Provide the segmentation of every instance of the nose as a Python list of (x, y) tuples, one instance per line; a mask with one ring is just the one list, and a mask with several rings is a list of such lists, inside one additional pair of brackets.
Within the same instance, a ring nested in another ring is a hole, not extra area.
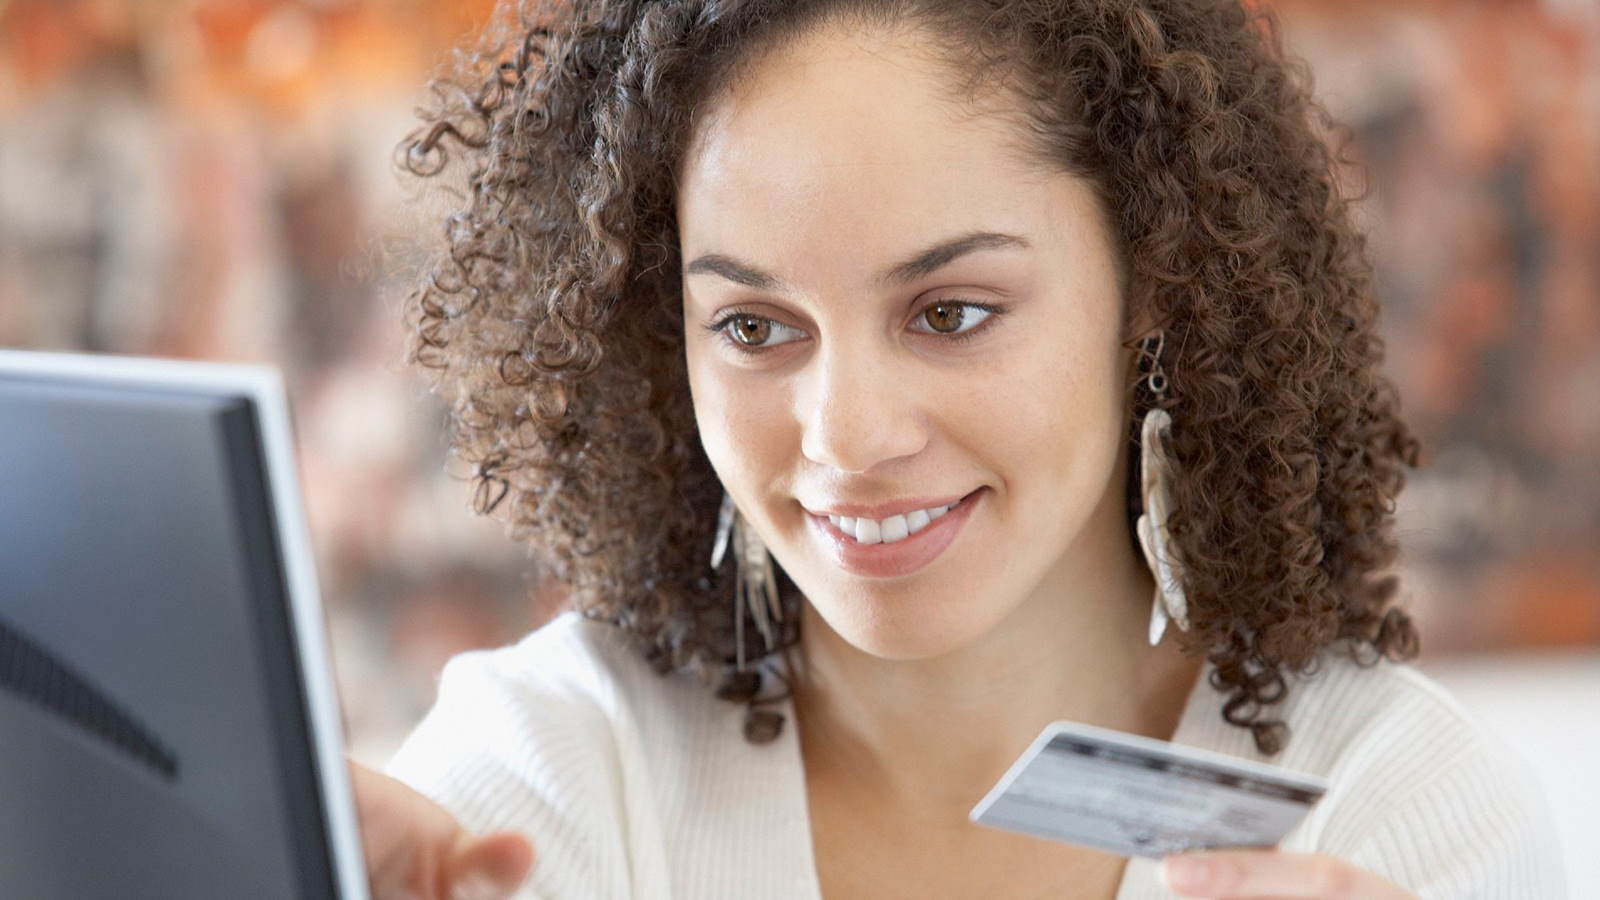
[(862, 473), (896, 458), (914, 455), (927, 444), (926, 424), (920, 408), (920, 389), (926, 390), (926, 382), (882, 352), (835, 346), (818, 354), (797, 398), (800, 402), (802, 429), (802, 452), (810, 461), (846, 473)]

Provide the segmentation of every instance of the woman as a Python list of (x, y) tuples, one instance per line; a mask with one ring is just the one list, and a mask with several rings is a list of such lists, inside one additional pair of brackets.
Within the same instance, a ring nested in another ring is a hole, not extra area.
[[(1234, 3), (1205, 0), (912, 1), (668, 0), (540, 4), (504, 25), (403, 150), (413, 173), (460, 172), (469, 191), (439, 263), (414, 299), (414, 355), (454, 404), (456, 451), (477, 465), (479, 511), (501, 514), (573, 591), (574, 609), (510, 647), (461, 655), (444, 670), (437, 703), (383, 774), (356, 771), (372, 877), (380, 896), (503, 896), (533, 867), (520, 897), (1556, 896), (1561, 890), (1548, 816), (1523, 765), (1410, 666), (1418, 639), (1392, 599), (1390, 513), (1416, 449), (1383, 376), (1363, 247), (1312, 124), (1317, 112), (1271, 33)], [(966, 815), (1047, 722), (1070, 719), (1322, 774), (1333, 788), (1277, 850), (1184, 855), (1214, 864), (1210, 883), (1140, 860), (979, 827)]]

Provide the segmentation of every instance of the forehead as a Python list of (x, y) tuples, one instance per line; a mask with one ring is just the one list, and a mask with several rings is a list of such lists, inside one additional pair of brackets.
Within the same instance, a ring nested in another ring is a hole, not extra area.
[(687, 151), (678, 186), (679, 231), (686, 250), (744, 250), (780, 259), (782, 249), (830, 244), (868, 258), (874, 250), (887, 255), (924, 237), (980, 224), (994, 229), (1037, 227), (1053, 207), (1039, 188), (1054, 176), (1021, 159), (1017, 126), (999, 116), (957, 103), (930, 47), (910, 35), (820, 33), (758, 62), (744, 78), (705, 110)]

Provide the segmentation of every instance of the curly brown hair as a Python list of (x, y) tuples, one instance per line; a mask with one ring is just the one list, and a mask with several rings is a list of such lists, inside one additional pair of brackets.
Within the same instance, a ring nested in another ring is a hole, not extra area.
[[(407, 305), (411, 355), (450, 403), (454, 452), (476, 467), (475, 509), (506, 518), (513, 539), (529, 542), (584, 615), (624, 628), (657, 670), (725, 676), (718, 695), (750, 704), (747, 738), (772, 739), (782, 719), (761, 709), (756, 672), (733, 670), (732, 580), (707, 568), (722, 490), (697, 436), (685, 362), (674, 178), (700, 110), (766, 52), (824, 23), (914, 24), (938, 39), (948, 71), (970, 92), (999, 84), (1028, 146), (1042, 160), (1092, 181), (1114, 224), (1131, 316), (1161, 324), (1176, 470), (1170, 526), (1192, 612), (1182, 649), (1208, 652), (1226, 721), (1250, 729), (1261, 753), (1277, 754), (1288, 736), (1283, 722), (1262, 716), (1286, 695), (1285, 669), (1314, 670), (1321, 649), (1339, 643), (1362, 665), (1416, 656), (1419, 639), (1407, 614), (1391, 607), (1394, 501), (1419, 453), (1385, 377), (1364, 241), (1336, 184), (1338, 159), (1320, 133), (1337, 127), (1312, 97), (1304, 64), (1286, 57), (1275, 19), (1227, 0), (555, 0), (501, 9), (479, 43), (431, 86), (437, 101), (398, 149), (398, 164), (421, 178), (457, 172), (467, 192), (446, 226), (444, 247)], [(798, 589), (779, 569), (787, 626), (776, 654), (798, 642)], [(1138, 433), (1129, 434), (1129, 539), (1138, 510)], [(1136, 374), (1126, 388), (1135, 419), (1154, 402)]]

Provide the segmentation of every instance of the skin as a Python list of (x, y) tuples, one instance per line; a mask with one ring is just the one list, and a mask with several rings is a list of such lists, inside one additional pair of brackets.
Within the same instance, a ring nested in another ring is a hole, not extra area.
[(1402, 889), (1374, 874), (1327, 855), (1273, 851), (1217, 851), (1170, 857), (1163, 861), (1162, 878), (1175, 893), (1187, 897), (1204, 897), (1216, 900), (1258, 900), (1262, 898), (1315, 898), (1325, 900), (1415, 900), (1416, 894)]

